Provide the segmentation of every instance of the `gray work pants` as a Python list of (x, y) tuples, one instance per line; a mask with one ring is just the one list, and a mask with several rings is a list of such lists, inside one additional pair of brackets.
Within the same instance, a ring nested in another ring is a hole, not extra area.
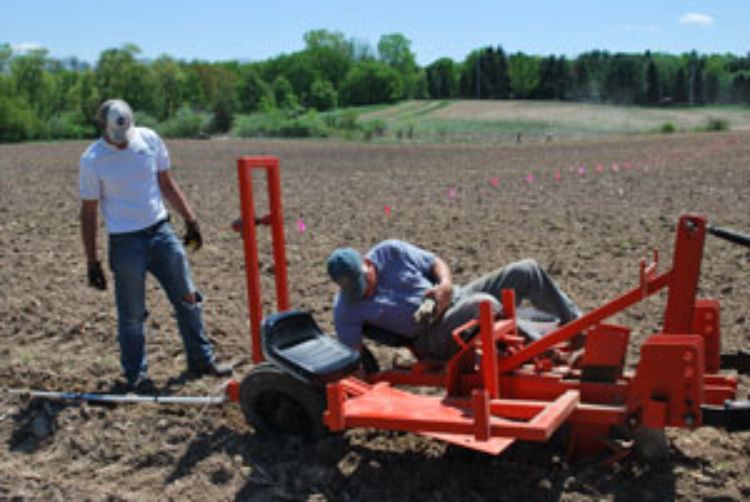
[(540, 266), (533, 259), (525, 259), (508, 265), (485, 275), (463, 287), (459, 286), (455, 287), (451, 304), (440, 321), (420, 335), (414, 343), (415, 350), (422, 357), (441, 359), (449, 359), (459, 348), (452, 338), (452, 331), (470, 320), (478, 317), (480, 303), (486, 300), (490, 300), (494, 313), (501, 312), (500, 296), (503, 289), (514, 289), (517, 306), (524, 300), (528, 300), (535, 308), (557, 316), (562, 325), (581, 316), (581, 312), (572, 300), (566, 295)]

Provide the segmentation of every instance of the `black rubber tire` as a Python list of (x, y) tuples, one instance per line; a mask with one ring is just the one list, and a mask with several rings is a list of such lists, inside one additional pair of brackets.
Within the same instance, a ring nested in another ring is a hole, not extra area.
[(312, 440), (325, 436), (328, 431), (323, 422), (323, 416), (326, 406), (324, 390), (302, 381), (290, 375), (273, 363), (266, 362), (253, 367), (242, 381), (240, 387), (240, 403), (247, 422), (259, 433), (269, 435), (290, 435)]
[(631, 437), (635, 440), (635, 451), (639, 458), (651, 464), (660, 465), (669, 460), (671, 455), (669, 442), (666, 436), (664, 429), (653, 429), (644, 427), (640, 427), (631, 433)]
[(635, 441), (634, 448), (634, 452), (640, 460), (648, 464), (659, 465), (669, 460), (671, 455), (670, 450), (670, 445), (665, 433), (664, 429), (655, 429), (644, 427), (640, 427), (633, 429), (623, 426), (619, 427), (615, 427), (613, 431), (613, 437), (621, 439), (631, 440)]

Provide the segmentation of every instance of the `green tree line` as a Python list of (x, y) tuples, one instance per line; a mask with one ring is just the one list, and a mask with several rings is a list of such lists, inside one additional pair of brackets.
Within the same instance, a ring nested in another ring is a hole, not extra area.
[(304, 34), (305, 49), (257, 62), (225, 61), (180, 61), (165, 54), (151, 61), (141, 58), (138, 46), (130, 44), (102, 51), (94, 66), (74, 58), (54, 59), (43, 49), (16, 54), (9, 44), (0, 44), (0, 141), (93, 137), (96, 133), (91, 119), (102, 100), (116, 96), (128, 101), (137, 112), (137, 123), (154, 127), (167, 136), (191, 136), (232, 132), (242, 135), (309, 135), (312, 127), (345, 127), (357, 120), (337, 111), (354, 106), (394, 103), (406, 99), (534, 99), (646, 105), (750, 104), (750, 56), (687, 53), (678, 55), (658, 53), (628, 54), (591, 51), (570, 60), (563, 56), (538, 56), (521, 53), (506, 54), (501, 46), (474, 49), (462, 62), (443, 57), (424, 67), (418, 65), (409, 39), (400, 33), (382, 35), (376, 48), (338, 32), (320, 29)]

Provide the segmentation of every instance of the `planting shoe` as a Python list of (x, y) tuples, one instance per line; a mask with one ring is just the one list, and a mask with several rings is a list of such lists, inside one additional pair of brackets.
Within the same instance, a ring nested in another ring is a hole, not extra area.
[(216, 361), (211, 361), (213, 362), (202, 364), (204, 365), (189, 367), (188, 370), (188, 375), (194, 378), (199, 378), (206, 375), (209, 375), (217, 377), (224, 377), (232, 375), (233, 371), (232, 365), (227, 363), (220, 363)]
[(135, 382), (128, 384), (127, 389), (128, 393), (133, 393), (139, 395), (157, 395), (157, 389), (155, 383), (149, 377), (143, 376), (138, 378)]

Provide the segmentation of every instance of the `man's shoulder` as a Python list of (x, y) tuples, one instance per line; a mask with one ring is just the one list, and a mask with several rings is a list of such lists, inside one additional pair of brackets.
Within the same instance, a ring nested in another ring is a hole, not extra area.
[(380, 251), (383, 251), (395, 249), (402, 249), (411, 245), (407, 242), (399, 239), (392, 238), (381, 241), (371, 248), (370, 253), (376, 253)]
[(162, 139), (157, 132), (152, 129), (145, 127), (139, 126), (135, 128), (137, 133), (145, 141), (150, 144), (157, 142), (162, 141)]
[(105, 150), (102, 139), (100, 138), (89, 145), (83, 153), (81, 157), (82, 162), (86, 163), (91, 161), (102, 154)]
[(367, 254), (368, 258), (383, 256), (383, 257), (395, 255), (408, 254), (420, 249), (415, 245), (403, 240), (393, 238), (391, 239), (383, 240), (371, 248)]
[(334, 296), (333, 307), (334, 317), (339, 320), (349, 320), (357, 311), (357, 304), (346, 300), (339, 292)]

